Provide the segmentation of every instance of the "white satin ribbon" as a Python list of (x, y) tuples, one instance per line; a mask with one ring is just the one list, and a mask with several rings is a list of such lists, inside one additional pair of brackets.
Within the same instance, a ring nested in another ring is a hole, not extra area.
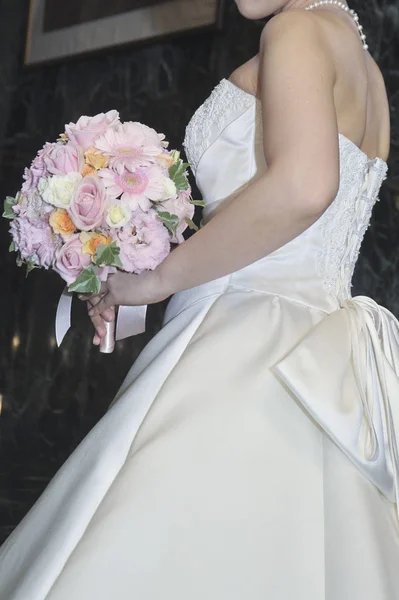
[(73, 294), (68, 292), (68, 288), (65, 287), (60, 297), (57, 308), (56, 315), (55, 327), (56, 337), (56, 341), (59, 348), (65, 336), (71, 325), (71, 309)]
[(121, 340), (145, 332), (145, 325), (147, 309), (147, 305), (142, 306), (120, 306), (118, 312), (116, 327), (116, 341)]
[[(118, 312), (116, 331), (116, 341), (145, 332), (145, 325), (147, 306), (120, 306)], [(59, 300), (56, 315), (56, 319), (55, 328), (57, 345), (60, 346), (65, 336), (71, 325), (71, 307), (73, 294), (68, 292), (68, 288), (65, 287)]]
[(328, 315), (312, 329), (290, 353), (274, 367), (275, 371), (310, 414), (360, 470), (390, 501), (395, 503), (399, 518), (399, 462), (397, 441), (399, 437), (399, 322), (392, 313), (369, 298), (361, 296), (345, 301), (340, 309)]

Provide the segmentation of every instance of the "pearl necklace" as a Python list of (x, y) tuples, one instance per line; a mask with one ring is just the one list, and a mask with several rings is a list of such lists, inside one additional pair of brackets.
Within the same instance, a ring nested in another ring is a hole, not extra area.
[(368, 50), (368, 46), (366, 42), (366, 37), (363, 31), (363, 27), (359, 22), (359, 18), (356, 12), (338, 0), (319, 0), (306, 7), (305, 10), (312, 10), (318, 8), (322, 6), (329, 5), (335, 6), (341, 9), (349, 14), (353, 19), (359, 31), (360, 37), (361, 38), (364, 50)]

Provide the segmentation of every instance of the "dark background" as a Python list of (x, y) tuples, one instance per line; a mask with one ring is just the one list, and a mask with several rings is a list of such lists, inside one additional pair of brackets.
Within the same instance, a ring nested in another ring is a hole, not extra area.
[[(256, 53), (262, 24), (245, 21), (238, 13), (233, 0), (226, 0), (224, 30), (196, 33), (140, 47), (133, 47), (63, 63), (26, 70), (22, 67), (28, 7), (28, 0), (0, 0), (0, 77), (2, 92), (0, 98), (0, 196), (13, 195), (19, 189), (23, 170), (46, 140), (55, 140), (66, 122), (75, 120), (82, 114), (93, 114), (115, 108), (120, 111), (122, 120), (140, 120), (165, 133), (174, 147), (180, 147), (188, 120), (219, 80)], [(23, 271), (15, 266), (15, 256), (8, 253), (9, 239), (6, 220), (0, 219), (0, 390), (3, 397), (3, 411), (0, 417), (0, 541), (7, 536), (37, 498), (49, 480), (78, 443), (105, 412), (134, 359), (160, 326), (164, 305), (150, 306), (147, 333), (118, 343), (114, 355), (102, 355), (91, 345), (92, 331), (83, 306), (77, 300), (73, 312), (73, 325), (60, 350), (54, 344), (54, 319), (57, 301), (64, 284), (55, 274), (35, 270), (26, 280)], [(399, 10), (397, 0), (370, 0), (366, 3), (358, 1), (350, 3), (359, 13), (369, 39), (370, 49), (383, 69), (391, 101), (393, 133), (390, 172), (364, 243), (355, 276), (354, 294), (367, 294), (399, 315), (398, 276), (398, 214), (395, 203), (399, 155), (398, 119), (399, 111)]]
[(44, 31), (47, 32), (82, 23), (103, 18), (146, 7), (150, 7), (170, 1), (171, 0), (113, 0), (109, 2), (98, 0), (46, 0), (45, 5)]

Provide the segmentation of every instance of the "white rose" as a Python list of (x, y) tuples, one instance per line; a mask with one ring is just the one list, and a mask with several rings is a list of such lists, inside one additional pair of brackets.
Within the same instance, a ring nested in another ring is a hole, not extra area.
[(55, 175), (50, 178), (41, 178), (38, 187), (40, 193), (44, 201), (59, 208), (69, 208), (72, 198), (82, 179), (82, 175), (77, 172), (72, 172), (65, 175)]
[(106, 215), (106, 222), (110, 228), (118, 228), (122, 227), (128, 223), (131, 217), (131, 211), (128, 206), (122, 205), (119, 203), (117, 204), (113, 204), (107, 208)]
[(168, 177), (165, 177), (164, 182), (165, 196), (165, 200), (170, 198), (176, 195), (177, 191), (175, 183)]

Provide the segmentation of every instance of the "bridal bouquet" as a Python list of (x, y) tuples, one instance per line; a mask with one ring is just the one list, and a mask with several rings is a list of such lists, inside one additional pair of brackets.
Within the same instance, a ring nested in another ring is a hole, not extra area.
[(46, 143), (34, 159), (30, 167), (25, 169), (22, 188), (14, 198), (6, 197), (4, 216), (11, 220), (10, 230), (12, 238), (10, 251), (17, 251), (17, 265), (25, 264), (28, 272), (36, 267), (55, 270), (67, 283), (69, 291), (92, 294), (99, 293), (101, 281), (117, 269), (134, 273), (155, 269), (168, 255), (172, 243), (183, 242), (183, 233), (187, 226), (195, 227), (192, 221), (195, 206), (187, 178), (187, 164), (182, 161), (179, 152), (168, 150), (164, 135), (139, 122), (121, 122), (116, 110), (92, 117), (82, 116), (77, 122), (66, 125), (65, 130), (56, 143)]
[[(24, 171), (22, 188), (15, 197), (6, 197), (3, 216), (11, 220), (10, 231), (12, 238), (10, 250), (17, 252), (17, 265), (26, 265), (27, 274), (34, 268), (54, 269), (68, 285), (59, 303), (56, 324), (57, 343), (61, 343), (70, 323), (71, 292), (98, 294), (103, 280), (118, 269), (139, 274), (146, 270), (153, 270), (168, 256), (172, 243), (179, 244), (184, 241), (183, 233), (188, 226), (197, 229), (192, 220), (196, 205), (203, 202), (193, 200), (187, 177), (188, 164), (183, 162), (178, 151), (169, 149), (164, 135), (139, 122), (121, 122), (117, 111), (113, 110), (91, 117), (83, 116), (75, 123), (69, 123), (57, 142), (45, 144), (37, 154), (29, 168)], [(144, 330), (146, 307), (137, 307), (133, 329), (137, 333)]]

